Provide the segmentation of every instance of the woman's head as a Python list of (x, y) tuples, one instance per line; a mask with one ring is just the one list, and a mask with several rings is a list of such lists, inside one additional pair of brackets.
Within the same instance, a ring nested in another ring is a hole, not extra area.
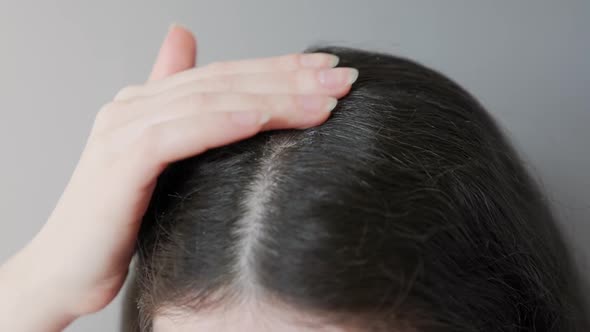
[(349, 94), (340, 100), (330, 119), (316, 128), (273, 131), (169, 165), (160, 177), (140, 231), (137, 263), (138, 307), (143, 328), (164, 332), (186, 328), (221, 331), (572, 331), (582, 328), (581, 301), (575, 272), (549, 209), (518, 157), (486, 111), (467, 92), (442, 75), (415, 62), (385, 54), (345, 48), (328, 47), (311, 49), (340, 56), (340, 66), (359, 68), (360, 75)]

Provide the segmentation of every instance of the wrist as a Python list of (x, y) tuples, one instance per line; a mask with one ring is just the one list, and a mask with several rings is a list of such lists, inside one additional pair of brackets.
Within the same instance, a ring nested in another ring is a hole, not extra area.
[[(3, 316), (14, 318), (13, 322), (9, 319), (5, 322), (0, 323), (0, 331), (59, 331), (67, 326), (79, 316), (72, 309), (71, 302), (73, 298), (64, 284), (60, 282), (44, 271), (44, 267), (47, 263), (42, 256), (35, 255), (31, 247), (27, 246), (15, 255), (7, 262), (0, 267), (0, 309)], [(23, 317), (28, 317), (24, 321)], [(6, 322), (7, 326), (3, 326)]]

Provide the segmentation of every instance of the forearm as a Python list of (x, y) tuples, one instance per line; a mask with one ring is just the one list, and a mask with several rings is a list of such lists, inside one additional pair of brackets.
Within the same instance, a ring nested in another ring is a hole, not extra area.
[(33, 257), (29, 251), (25, 248), (0, 267), (0, 331), (25, 332), (48, 332), (61, 331), (76, 318), (73, 314), (68, 313), (66, 302), (67, 289), (63, 289), (60, 284), (43, 274), (42, 267), (45, 262), (41, 262)]

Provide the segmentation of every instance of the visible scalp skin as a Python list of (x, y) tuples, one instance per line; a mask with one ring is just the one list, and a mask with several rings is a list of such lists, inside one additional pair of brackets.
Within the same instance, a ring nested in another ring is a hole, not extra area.
[(348, 95), (341, 99), (328, 122), (310, 129), (263, 132), (255, 137), (172, 164), (160, 177), (141, 230), (138, 245), (137, 283), (142, 331), (151, 330), (150, 321), (160, 308), (175, 306), (197, 310), (224, 305), (248, 296), (264, 301), (273, 297), (298, 310), (326, 314), (327, 319), (350, 321), (369, 330), (390, 330), (406, 324), (418, 331), (587, 331), (590, 327), (584, 315), (580, 281), (548, 205), (517, 154), (488, 113), (467, 91), (437, 72), (409, 60), (384, 54), (340, 47), (324, 47), (307, 50), (334, 54), (340, 57), (339, 66), (359, 68), (360, 76)]

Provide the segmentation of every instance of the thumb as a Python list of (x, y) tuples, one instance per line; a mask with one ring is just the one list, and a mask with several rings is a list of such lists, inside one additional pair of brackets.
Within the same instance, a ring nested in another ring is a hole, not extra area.
[(158, 80), (174, 74), (194, 67), (196, 60), (196, 41), (193, 34), (187, 29), (178, 25), (173, 24), (170, 28), (166, 37), (160, 49), (155, 63), (149, 77), (149, 81)]

